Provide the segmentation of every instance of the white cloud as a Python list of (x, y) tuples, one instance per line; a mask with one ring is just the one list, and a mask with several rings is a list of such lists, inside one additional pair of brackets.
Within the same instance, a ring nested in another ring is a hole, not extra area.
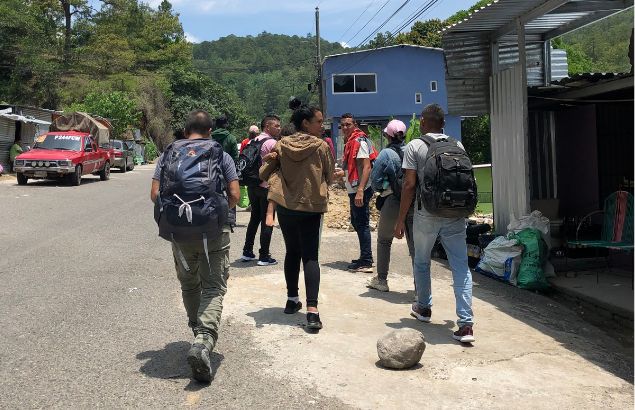
[(200, 43), (201, 41), (200, 39), (193, 35), (187, 32), (185, 32), (185, 37), (188, 42), (193, 43)]
[(347, 42), (343, 41), (339, 43), (341, 44), (340, 45), (345, 48), (349, 48), (351, 47)]

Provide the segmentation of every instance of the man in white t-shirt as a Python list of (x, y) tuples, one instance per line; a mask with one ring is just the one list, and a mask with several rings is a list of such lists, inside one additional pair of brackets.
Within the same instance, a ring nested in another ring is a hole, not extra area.
[[(464, 343), (474, 342), (472, 300), (472, 279), (468, 264), (466, 237), (466, 224), (464, 218), (445, 218), (431, 215), (423, 206), (415, 206), (413, 231), (415, 252), (414, 271), (417, 299), (411, 306), (411, 315), (422, 322), (430, 322), (432, 302), (430, 269), (431, 261), (431, 251), (438, 236), (447, 254), (453, 278), (453, 285), (456, 303), (457, 324), (460, 328), (453, 335), (454, 339)], [(407, 146), (404, 156), (403, 167), (405, 174), (402, 191), (399, 216), (395, 228), (395, 237), (402, 238), (404, 234), (406, 216), (414, 198), (418, 181), (424, 181), (424, 169), (429, 146), (421, 139), (414, 139)], [(420, 126), (421, 134), (431, 136), (437, 139), (448, 137), (441, 132), (445, 124), (443, 108), (436, 104), (430, 104), (425, 107), (421, 115)], [(458, 145), (463, 149), (459, 141)]]

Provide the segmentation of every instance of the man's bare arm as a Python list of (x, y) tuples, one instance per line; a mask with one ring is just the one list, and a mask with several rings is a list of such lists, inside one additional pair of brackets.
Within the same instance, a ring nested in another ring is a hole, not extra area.
[(150, 196), (152, 202), (155, 203), (159, 193), (160, 181), (158, 180), (154, 180), (153, 178), (152, 182)]
[(405, 229), (405, 221), (411, 205), (415, 196), (417, 175), (416, 170), (405, 169), (404, 179), (401, 196), (399, 216), (398, 216), (394, 232), (394, 236), (400, 239), (403, 237)]
[(235, 207), (239, 201), (240, 197), (240, 186), (238, 180), (235, 180), (230, 182), (227, 189), (228, 197), (229, 208), (231, 209)]

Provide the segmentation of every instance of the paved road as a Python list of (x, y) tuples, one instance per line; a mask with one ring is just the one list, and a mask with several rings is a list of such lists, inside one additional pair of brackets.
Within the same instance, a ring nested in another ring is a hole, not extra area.
[(272, 361), (255, 349), (250, 331), (240, 324), (224, 325), (221, 340), (214, 356), (218, 369), (213, 386), (207, 387), (190, 381), (189, 369), (184, 361), (190, 337), (167, 242), (157, 237), (149, 200), (149, 189), (152, 167), (146, 166), (125, 174), (113, 173), (111, 181), (101, 182), (99, 178), (85, 177), (80, 187), (57, 186), (54, 182), (31, 182), (23, 187), (4, 182), (0, 184), (0, 256), (0, 408), (68, 407), (87, 408), (95, 406), (111, 408), (130, 407), (166, 408), (198, 403), (219, 408), (246, 408), (303, 407), (310, 401), (325, 407), (339, 408), (347, 406), (335, 399), (329, 399), (283, 377), (272, 377), (264, 371)]
[[(35, 182), (23, 187), (0, 181), (0, 408), (61, 407), (65, 408), (122, 407), (167, 408), (191, 406), (226, 408), (447, 408), (456, 407), (487, 408), (633, 408), (633, 372), (632, 345), (629, 351), (598, 329), (583, 322), (570, 310), (547, 298), (475, 275), (476, 344), (470, 348), (451, 341), (454, 311), (450, 274), (443, 264), (433, 262), (434, 311), (432, 324), (423, 324), (408, 317), (408, 305), (413, 296), (411, 272), (404, 242), (395, 242), (390, 281), (392, 292), (385, 294), (364, 289), (365, 276), (341, 271), (346, 261), (355, 257), (356, 235), (340, 231), (325, 231), (322, 242), (320, 308), (326, 328), (317, 336), (303, 332), (304, 315), (283, 315), (284, 285), (281, 265), (264, 268), (233, 262), (220, 339), (213, 358), (217, 371), (209, 387), (191, 381), (184, 359), (190, 338), (168, 244), (157, 237), (148, 196), (152, 167), (146, 166), (127, 174), (113, 173), (110, 182), (86, 177), (80, 187), (57, 186), (52, 182)], [(376, 366), (375, 341), (387, 331), (407, 326), (424, 332), (428, 345), (420, 366), (408, 372), (390, 372)], [(231, 261), (240, 255), (247, 213), (239, 213), (240, 225), (232, 237)], [(274, 231), (273, 256), (283, 259), (280, 232)]]

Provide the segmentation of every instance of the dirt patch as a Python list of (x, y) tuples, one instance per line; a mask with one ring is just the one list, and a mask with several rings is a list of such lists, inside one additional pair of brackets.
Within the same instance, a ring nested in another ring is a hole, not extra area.
[[(328, 228), (337, 229), (341, 229), (353, 231), (350, 221), (350, 207), (348, 194), (345, 188), (335, 185), (329, 190), (329, 206), (328, 211), (325, 215), (325, 223)], [(379, 218), (379, 212), (375, 206), (376, 193), (370, 203), (371, 219), (370, 227), (373, 232), (376, 229)], [(486, 215), (477, 214), (468, 218), (478, 223), (484, 223), (493, 226), (493, 215)]]
[(4, 174), (0, 175), (0, 181), (16, 181), (16, 176), (13, 174)]
[[(325, 215), (325, 224), (328, 228), (337, 229), (353, 230), (350, 224), (350, 202), (348, 194), (345, 188), (342, 188), (336, 185), (336, 186), (331, 187), (329, 194), (329, 204), (328, 211)], [(379, 213), (375, 206), (375, 197), (373, 197), (370, 204), (371, 220), (370, 224), (372, 232), (376, 229)]]

